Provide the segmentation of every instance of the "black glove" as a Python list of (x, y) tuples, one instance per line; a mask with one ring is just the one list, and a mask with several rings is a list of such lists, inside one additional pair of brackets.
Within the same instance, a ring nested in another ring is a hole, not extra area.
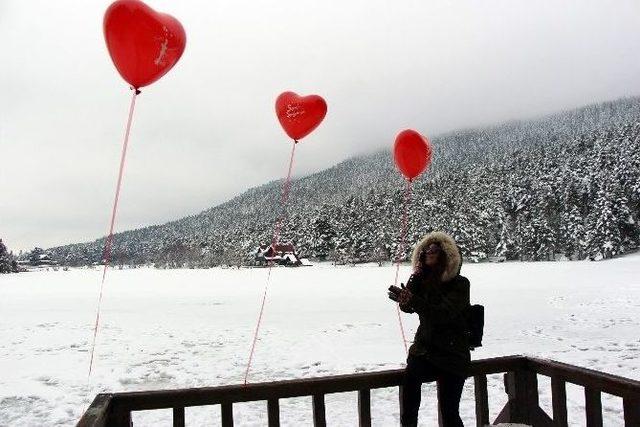
[(405, 287), (403, 283), (401, 283), (401, 287), (396, 287), (398, 286), (393, 285), (388, 288), (388, 297), (392, 300), (398, 303), (398, 299), (400, 294)]

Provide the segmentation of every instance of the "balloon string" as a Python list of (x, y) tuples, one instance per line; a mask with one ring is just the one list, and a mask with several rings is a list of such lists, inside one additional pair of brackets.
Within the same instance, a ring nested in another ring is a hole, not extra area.
[[(405, 255), (406, 236), (408, 231), (408, 208), (410, 203), (412, 190), (412, 184), (411, 180), (407, 180), (407, 186), (405, 190), (405, 194), (401, 230), (401, 240), (397, 256), (396, 257), (396, 267), (394, 285), (397, 286), (398, 281), (400, 264)], [(403, 324), (400, 311), (399, 302), (396, 306), (397, 315), (403, 342), (406, 354), (408, 352), (407, 341)]]
[[(290, 191), (291, 174), (294, 160), (295, 149), (298, 141), (294, 140), (289, 162), (287, 176), (283, 184), (280, 205), (281, 212), (275, 227), (271, 245), (272, 251), (272, 256), (275, 255), (277, 243), (278, 243), (282, 223), (286, 214), (286, 205)], [(271, 272), (273, 264), (273, 260), (268, 260), (268, 273), (266, 283), (264, 288), (260, 310), (253, 338), (244, 378), (244, 385), (247, 384), (249, 373), (255, 350), (258, 335), (263, 315), (268, 287), (270, 282)]]
[(100, 318), (100, 312), (107, 269), (111, 260), (113, 237), (113, 232), (121, 188), (129, 137), (135, 105), (137, 95), (141, 92), (134, 90), (131, 101), (122, 149), (119, 167), (119, 170), (114, 200), (110, 220), (110, 224), (103, 252), (103, 256), (104, 264), (101, 282), (95, 322), (94, 326), (92, 346), (91, 348), (88, 379), (91, 375), (97, 335)]
[(294, 159), (295, 149), (297, 145), (297, 141), (294, 140), (291, 152), (290, 157), (287, 175), (283, 187), (280, 205), (281, 211), (280, 216), (277, 221), (272, 241), (272, 245), (277, 244), (277, 240), (279, 236), (281, 229), (282, 223), (286, 214), (286, 205), (290, 191), (290, 185), (292, 168)]

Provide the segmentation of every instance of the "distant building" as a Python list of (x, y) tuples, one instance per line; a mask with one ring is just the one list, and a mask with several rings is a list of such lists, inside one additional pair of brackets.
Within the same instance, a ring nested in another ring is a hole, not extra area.
[(285, 244), (283, 243), (279, 243), (275, 245), (261, 245), (255, 250), (254, 261), (256, 265), (268, 265), (270, 262), (277, 265), (292, 266), (298, 266), (302, 264), (300, 259), (296, 252), (293, 244), (289, 243)]
[(36, 248), (29, 253), (27, 258), (19, 261), (18, 263), (21, 265), (28, 265), (34, 267), (50, 267), (57, 266), (58, 262), (53, 259), (50, 253), (47, 252), (40, 248)]
[(51, 255), (47, 253), (38, 256), (38, 257), (32, 265), (45, 267), (48, 266), (57, 266), (58, 262), (52, 259)]

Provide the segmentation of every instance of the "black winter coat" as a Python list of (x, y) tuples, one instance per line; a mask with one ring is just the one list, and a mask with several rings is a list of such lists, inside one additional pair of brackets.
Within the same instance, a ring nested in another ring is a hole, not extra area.
[(466, 312), (470, 305), (470, 284), (468, 279), (458, 274), (446, 282), (427, 282), (424, 275), (418, 272), (413, 274), (407, 284), (407, 288), (412, 292), (413, 297), (407, 306), (401, 306), (402, 310), (409, 313), (415, 312), (419, 315), (420, 323), (415, 335), (414, 342), (409, 351), (410, 356), (424, 356), (437, 367), (455, 374), (466, 376), (469, 368), (470, 356)]

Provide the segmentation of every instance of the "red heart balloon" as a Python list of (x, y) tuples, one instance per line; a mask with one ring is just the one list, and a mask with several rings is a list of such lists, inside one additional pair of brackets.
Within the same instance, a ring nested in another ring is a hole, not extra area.
[(276, 114), (281, 125), (289, 137), (297, 141), (303, 138), (310, 133), (321, 123), (325, 116), (327, 111), (327, 105), (324, 99), (318, 95), (300, 96), (293, 92), (284, 92), (277, 97), (276, 104)]
[(432, 150), (428, 139), (417, 132), (413, 130), (404, 130), (396, 136), (394, 147), (394, 159), (397, 166), (401, 172), (407, 179), (411, 180), (421, 174), (431, 163)]
[(113, 62), (121, 76), (133, 87), (137, 89), (148, 85), (156, 81), (169, 71), (177, 62), (184, 51), (186, 40), (186, 34), (180, 22), (170, 15), (158, 13), (141, 1), (137, 0), (118, 0), (111, 4), (105, 13), (104, 20), (104, 35), (108, 50)]

